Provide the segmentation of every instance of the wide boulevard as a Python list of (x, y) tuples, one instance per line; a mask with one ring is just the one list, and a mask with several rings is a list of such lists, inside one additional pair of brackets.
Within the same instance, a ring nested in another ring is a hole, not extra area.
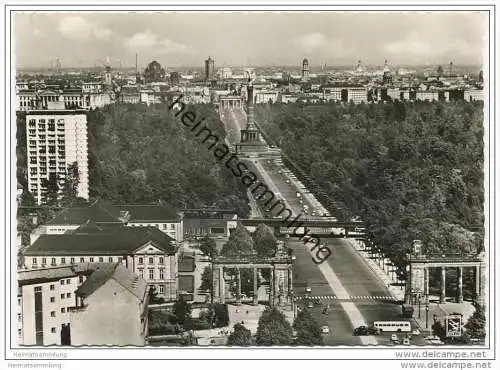
[[(369, 344), (390, 345), (390, 334), (370, 337), (353, 337), (354, 326), (361, 324), (372, 325), (374, 321), (385, 320), (401, 320), (401, 307), (392, 300), (386, 286), (352, 246), (348, 240), (343, 238), (333, 238), (321, 239), (321, 243), (327, 243), (333, 254), (320, 266), (313, 262), (308, 246), (301, 240), (292, 237), (287, 240), (287, 245), (292, 248), (295, 258), (293, 268), (293, 277), (294, 295), (299, 298), (309, 295), (312, 299), (297, 300), (299, 307), (313, 306), (309, 308), (317, 318), (321, 325), (328, 325), (331, 335), (325, 335), (325, 345), (344, 345)], [(295, 215), (302, 214), (306, 217), (321, 217), (324, 210), (310, 192), (302, 186), (292, 173), (284, 167), (279, 158), (249, 158), (264, 183), (274, 192), (278, 192)], [(239, 131), (246, 125), (245, 116), (242, 111), (225, 111), (222, 118), (229, 133), (228, 138), (233, 145), (239, 138)], [(421, 338), (414, 338), (411, 344), (421, 344)], [(308, 216), (304, 215), (304, 204), (308, 205)], [(296, 193), (302, 194), (299, 198)]]

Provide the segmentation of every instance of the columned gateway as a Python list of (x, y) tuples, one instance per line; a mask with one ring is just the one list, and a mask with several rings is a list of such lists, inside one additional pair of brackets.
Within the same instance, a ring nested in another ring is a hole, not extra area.
[(243, 98), (240, 96), (230, 95), (226, 95), (228, 96), (220, 96), (219, 99), (219, 108), (222, 109), (241, 109), (243, 106)]
[[(239, 303), (241, 302), (241, 271), (244, 269), (250, 269), (253, 273), (253, 294), (252, 303), (256, 305), (258, 302), (258, 281), (261, 270), (269, 270), (269, 280), (267, 281), (269, 289), (268, 296), (269, 305), (284, 304), (292, 304), (289, 293), (292, 289), (292, 260), (284, 250), (282, 241), (278, 247), (278, 253), (273, 257), (245, 256), (220, 256), (215, 258), (213, 262), (213, 295), (214, 302), (224, 303), (229, 300)], [(225, 287), (225, 278), (224, 271), (227, 269), (236, 269), (238, 278), (236, 283), (237, 289), (236, 297), (229, 297)]]
[(423, 292), (424, 296), (428, 297), (430, 293), (429, 288), (429, 271), (432, 267), (440, 269), (440, 278), (439, 303), (445, 303), (447, 298), (446, 291), (446, 273), (447, 269), (454, 269), (457, 271), (456, 292), (455, 302), (459, 303), (463, 302), (463, 277), (464, 269), (474, 269), (475, 291), (475, 299), (480, 305), (484, 305), (485, 290), (486, 284), (485, 280), (487, 275), (484, 253), (476, 255), (463, 257), (459, 256), (448, 256), (442, 255), (438, 256), (426, 255), (422, 254), (418, 244), (416, 249), (414, 244), (413, 252), (408, 255), (409, 271), (409, 277), (407, 281), (406, 297), (405, 299), (406, 303), (412, 303), (412, 292)]

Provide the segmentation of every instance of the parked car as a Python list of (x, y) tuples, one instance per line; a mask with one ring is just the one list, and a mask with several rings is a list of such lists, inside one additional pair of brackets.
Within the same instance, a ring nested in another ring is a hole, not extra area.
[(373, 327), (361, 326), (355, 329), (353, 334), (356, 336), (375, 335), (379, 335), (379, 330)]
[(307, 307), (309, 308), (313, 308), (314, 306), (313, 302), (311, 301), (309, 301)]
[(403, 345), (410, 345), (410, 339), (408, 338), (404, 338), (403, 341)]
[(417, 335), (417, 336), (421, 335), (421, 333), (419, 329), (415, 329), (412, 331), (412, 335)]
[(311, 287), (306, 287), (306, 289), (305, 289), (307, 293), (310, 293), (312, 291)]
[(330, 332), (329, 327), (327, 326), (322, 326), (321, 329), (322, 334), (329, 334)]
[(391, 337), (391, 341), (399, 341), (398, 336), (396, 334), (392, 334)]

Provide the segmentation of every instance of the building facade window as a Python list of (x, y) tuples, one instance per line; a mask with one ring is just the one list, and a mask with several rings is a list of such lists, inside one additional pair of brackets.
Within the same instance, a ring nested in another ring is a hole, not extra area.
[(65, 285), (65, 280), (61, 280), (60, 283), (60, 285)]
[(148, 262), (148, 264), (152, 265), (153, 263), (154, 265), (154, 258), (153, 257), (149, 257)]
[(66, 311), (66, 309), (65, 308), (61, 308), (61, 313), (65, 313)]
[(46, 258), (44, 258), (46, 257), (42, 258), (42, 264), (45, 265), (46, 263)]
[(71, 284), (71, 279), (67, 279), (66, 282), (67, 285)]
[(62, 294), (60, 295), (61, 299), (64, 299), (66, 297), (64, 296), (66, 295)]
[(55, 297), (50, 297), (50, 302), (53, 303), (55, 302)]
[(64, 257), (62, 257), (61, 260), (61, 264), (65, 264), (66, 261)]
[(109, 263), (113, 263), (113, 257), (109, 257), (108, 260)]
[(164, 264), (164, 258), (163, 257), (159, 257), (159, 264)]
[(35, 265), (37, 264), (37, 258), (32, 258), (32, 264)]
[(153, 280), (154, 278), (154, 269), (148, 269), (148, 276), (149, 280)]
[(94, 258), (92, 257), (90, 257), (89, 260), (91, 263), (94, 262)]
[(139, 275), (141, 278), (144, 278), (144, 269), (140, 268), (138, 269)]
[(67, 293), (66, 296), (66, 298), (70, 298), (71, 297), (71, 293)]
[(103, 257), (99, 257), (99, 262), (103, 263), (102, 262), (104, 261)]
[(51, 328), (51, 333), (56, 333), (56, 328), (54, 327)]
[(50, 285), (50, 290), (55, 290), (55, 285), (53, 284)]
[(80, 257), (80, 263), (84, 263), (85, 260), (84, 257)]
[(142, 265), (143, 263), (143, 258), (141, 257), (139, 257), (138, 262), (138, 264)]
[(54, 267), (56, 264), (56, 258), (51, 258), (51, 263)]
[(50, 314), (51, 317), (55, 317), (56, 316), (55, 311), (51, 311)]
[(164, 269), (160, 268), (162, 269), (159, 269), (159, 278), (160, 280), (164, 280)]
[(81, 274), (79, 277), (79, 281), (80, 285), (82, 282), (83, 284), (84, 278)]
[(160, 294), (164, 294), (165, 293), (165, 289), (164, 285), (159, 285), (159, 292)]
[(73, 256), (70, 260), (70, 263), (73, 264), (75, 263), (75, 259)]

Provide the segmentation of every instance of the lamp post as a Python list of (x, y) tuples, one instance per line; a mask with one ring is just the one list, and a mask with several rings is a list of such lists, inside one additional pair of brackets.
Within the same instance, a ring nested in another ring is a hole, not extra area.
[(419, 293), (418, 298), (418, 317), (420, 320), (421, 316), (421, 296)]
[(428, 303), (426, 303), (426, 329), (428, 329), (428, 319), (429, 307)]

